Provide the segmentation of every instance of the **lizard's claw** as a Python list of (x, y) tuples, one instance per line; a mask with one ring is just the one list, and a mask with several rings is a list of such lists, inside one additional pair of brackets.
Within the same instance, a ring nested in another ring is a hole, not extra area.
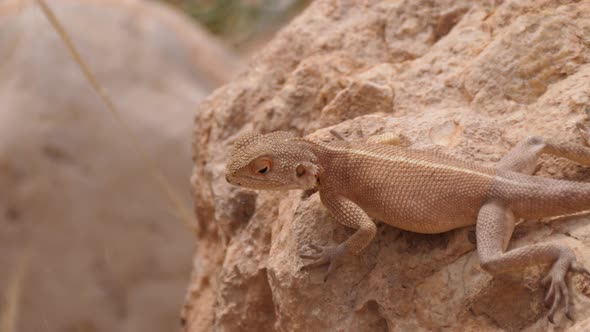
[(344, 244), (340, 244), (336, 246), (320, 246), (311, 244), (307, 247), (316, 252), (309, 254), (299, 254), (300, 258), (307, 259), (312, 259), (312, 261), (305, 264), (299, 269), (302, 270), (308, 269), (312, 268), (330, 263), (328, 269), (324, 277), (324, 283), (332, 271), (341, 264), (341, 259), (346, 255), (347, 249)]
[(565, 308), (565, 315), (568, 319), (572, 320), (570, 309), (569, 300), (569, 295), (567, 286), (563, 278), (557, 278), (551, 274), (550, 274), (542, 280), (543, 285), (551, 284), (544, 300), (546, 306), (549, 308), (548, 319), (550, 323), (554, 324), (554, 315), (560, 302), (563, 296)]
[(548, 275), (541, 281), (544, 286), (550, 285), (544, 301), (546, 306), (549, 308), (548, 318), (549, 322), (554, 323), (554, 315), (561, 300), (563, 297), (565, 315), (569, 320), (573, 321), (573, 320), (569, 298), (569, 291), (565, 279), (568, 270), (575, 272), (584, 273), (590, 276), (590, 272), (585, 268), (574, 260), (570, 262), (562, 262), (558, 260), (553, 266)]

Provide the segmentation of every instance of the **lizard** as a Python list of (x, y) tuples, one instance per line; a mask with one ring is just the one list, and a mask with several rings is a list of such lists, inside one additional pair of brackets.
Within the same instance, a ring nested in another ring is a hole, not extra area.
[(341, 140), (325, 143), (297, 137), (290, 132), (278, 131), (265, 134), (249, 132), (235, 139), (225, 170), (226, 181), (231, 184), (252, 189), (273, 190), (301, 189), (318, 191), (323, 204), (341, 224), (357, 230), (347, 240), (335, 246), (309, 245), (310, 250), (299, 255), (301, 259), (312, 259), (301, 267), (306, 269), (328, 264), (324, 280), (341, 262), (343, 257), (349, 254), (358, 254), (375, 238), (377, 229), (373, 218), (403, 230), (427, 234), (436, 234), (475, 224), (477, 252), (482, 269), (493, 275), (535, 264), (551, 264), (551, 268), (541, 283), (548, 287), (544, 301), (549, 309), (548, 320), (554, 324), (554, 314), (563, 299), (565, 316), (573, 321), (565, 276), (570, 271), (590, 275), (589, 271), (578, 262), (572, 249), (565, 245), (553, 243), (540, 243), (507, 250), (517, 219), (532, 219), (576, 213), (590, 209), (590, 183), (571, 181), (533, 176), (537, 160), (544, 153), (566, 158), (584, 165), (590, 165), (590, 148), (569, 143), (556, 142), (536, 136), (529, 137), (519, 142), (492, 168), (432, 151), (424, 151), (388, 144), (377, 138), (359, 142), (349, 141), (334, 133)]

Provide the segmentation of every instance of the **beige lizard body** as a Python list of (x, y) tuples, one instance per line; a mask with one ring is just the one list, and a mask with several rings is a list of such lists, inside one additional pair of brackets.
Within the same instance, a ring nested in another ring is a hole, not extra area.
[(226, 170), (226, 178), (229, 183), (255, 189), (318, 189), (322, 202), (334, 215), (339, 222), (357, 230), (348, 240), (335, 247), (310, 246), (317, 253), (299, 255), (314, 260), (304, 266), (311, 267), (329, 263), (328, 274), (337, 266), (337, 262), (346, 252), (359, 253), (368, 245), (377, 233), (373, 218), (402, 229), (420, 233), (439, 233), (476, 223), (477, 247), (482, 267), (491, 273), (520, 268), (526, 265), (548, 263), (554, 265), (544, 282), (551, 284), (545, 301), (553, 302), (548, 316), (551, 321), (562, 296), (565, 304), (567, 318), (571, 317), (565, 276), (569, 270), (589, 273), (576, 262), (573, 250), (563, 245), (548, 243), (531, 245), (506, 251), (517, 218), (536, 218), (567, 214), (590, 209), (590, 184), (530, 176), (541, 153), (549, 153), (567, 158), (590, 166), (590, 149), (586, 147), (551, 143), (535, 136), (520, 143), (503, 158), (496, 169), (477, 165), (441, 154), (414, 150), (384, 144), (344, 142), (320, 143), (295, 137), (281, 131), (266, 135), (249, 134), (237, 140)]

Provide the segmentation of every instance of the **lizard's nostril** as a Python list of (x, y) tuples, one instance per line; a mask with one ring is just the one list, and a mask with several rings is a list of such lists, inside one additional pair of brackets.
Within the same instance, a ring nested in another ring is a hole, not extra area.
[(234, 185), (240, 186), (240, 182), (236, 181), (232, 181), (229, 175), (226, 174), (225, 177), (226, 181), (231, 184)]

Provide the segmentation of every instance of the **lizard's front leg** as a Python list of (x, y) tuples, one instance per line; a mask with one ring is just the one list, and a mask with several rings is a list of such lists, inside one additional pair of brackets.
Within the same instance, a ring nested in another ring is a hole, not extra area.
[(320, 196), (323, 203), (333, 214), (336, 219), (342, 224), (357, 230), (351, 237), (344, 242), (336, 246), (324, 246), (310, 245), (316, 252), (312, 254), (301, 254), (300, 258), (312, 259), (312, 261), (304, 265), (301, 269), (305, 269), (330, 263), (324, 279), (325, 281), (328, 276), (339, 264), (341, 259), (348, 253), (358, 254), (370, 243), (375, 236), (376, 232), (376, 225), (366, 213), (355, 203), (335, 193), (320, 191)]

